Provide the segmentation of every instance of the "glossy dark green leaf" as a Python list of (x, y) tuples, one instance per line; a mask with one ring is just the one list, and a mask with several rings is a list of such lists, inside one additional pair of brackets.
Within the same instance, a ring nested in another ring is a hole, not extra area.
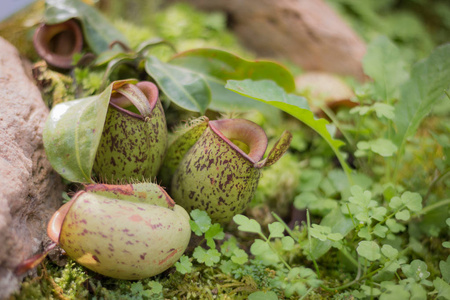
[(126, 38), (102, 15), (94, 8), (79, 0), (46, 0), (45, 19), (45, 23), (50, 24), (54, 24), (61, 23), (69, 19), (74, 18), (79, 20), (83, 28), (84, 37), (90, 47), (96, 54), (100, 54), (108, 49), (111, 42), (118, 40), (125, 44), (127, 44)]
[(232, 80), (228, 80), (226, 87), (231, 90), (242, 95), (258, 100), (276, 107), (295, 117), (315, 131), (329, 144), (338, 158), (343, 168), (350, 177), (351, 169), (345, 162), (338, 148), (345, 144), (341, 141), (333, 138), (327, 128), (329, 122), (324, 119), (316, 119), (312, 112), (309, 109), (306, 99), (302, 97), (292, 94), (288, 94), (273, 81), (267, 80), (253, 81), (249, 79), (240, 81)]
[(70, 181), (77, 182), (92, 182), (91, 173), (94, 162), (101, 137), (104, 125), (111, 93), (113, 88), (132, 81), (122, 81), (111, 84), (102, 94), (67, 102), (56, 105), (51, 111), (45, 125), (43, 133), (44, 145), (48, 159), (53, 167), (61, 176)]
[(176, 55), (169, 63), (179, 65), (220, 81), (224, 83), (228, 80), (232, 79), (237, 80), (249, 79), (256, 80), (261, 80), (266, 79), (274, 81), (288, 93), (295, 91), (295, 83), (293, 78), (289, 71), (281, 65), (274, 62), (266, 61), (249, 61), (222, 50), (202, 48), (187, 51)]
[(146, 61), (145, 67), (146, 71), (157, 83), (159, 87), (170, 100), (179, 106), (187, 110), (193, 111), (197, 111), (204, 114), (211, 100), (211, 93), (207, 82), (198, 74), (187, 69), (169, 64), (161, 62), (155, 56), (150, 56)]
[(274, 81), (287, 92), (291, 92), (295, 90), (295, 83), (293, 77), (287, 69), (276, 63), (268, 61), (248, 61), (225, 51), (213, 49), (195, 49), (175, 55), (169, 63), (189, 69), (202, 75), (207, 81), (210, 87), (212, 96), (212, 101), (209, 108), (219, 111), (247, 111), (251, 109), (255, 109), (269, 114), (274, 111), (269, 106), (254, 100), (231, 92), (224, 88), (226, 81), (231, 79), (238, 80), (242, 80), (247, 78), (255, 80), (269, 79)]

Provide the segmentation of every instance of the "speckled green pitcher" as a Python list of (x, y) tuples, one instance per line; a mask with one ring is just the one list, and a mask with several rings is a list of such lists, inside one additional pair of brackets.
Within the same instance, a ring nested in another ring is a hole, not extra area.
[(206, 120), (197, 124), (174, 142), (169, 148), (166, 165), (171, 165), (173, 172), (170, 191), (174, 201), (188, 211), (196, 209), (206, 210), (214, 222), (224, 223), (231, 220), (233, 216), (244, 211), (254, 194), (261, 174), (261, 168), (275, 163), (288, 149), (292, 136), (286, 131), (271, 151), (266, 159), (262, 160), (267, 147), (267, 138), (263, 129), (253, 122), (243, 119), (225, 119), (212, 121)]
[(164, 112), (158, 96), (158, 89), (152, 82), (140, 82), (135, 85), (128, 84), (112, 92), (104, 127), (94, 163), (93, 170), (100, 181), (110, 183), (128, 181), (154, 180), (162, 163), (167, 146), (167, 127)]

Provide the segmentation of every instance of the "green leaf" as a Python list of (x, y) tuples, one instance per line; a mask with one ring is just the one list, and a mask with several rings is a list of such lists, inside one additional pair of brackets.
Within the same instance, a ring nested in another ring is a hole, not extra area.
[(398, 254), (398, 250), (389, 245), (386, 244), (381, 247), (381, 253), (385, 256), (391, 260), (395, 259), (396, 258)]
[(152, 294), (158, 294), (162, 293), (163, 289), (163, 285), (156, 281), (151, 280), (153, 281), (148, 282), (148, 284), (147, 284), (150, 288), (151, 295)]
[(342, 155), (339, 151), (339, 148), (344, 144), (341, 140), (334, 140), (327, 128), (329, 122), (324, 119), (316, 119), (313, 114), (309, 109), (306, 98), (287, 93), (274, 82), (267, 80), (253, 81), (250, 79), (246, 79), (241, 81), (231, 80), (227, 80), (226, 88), (240, 94), (269, 104), (280, 109), (293, 116), (317, 132), (330, 146), (338, 158), (347, 175), (351, 173), (351, 169), (345, 162)]
[(357, 205), (364, 208), (368, 207), (371, 201), (372, 193), (369, 191), (364, 191), (360, 186), (356, 185), (352, 186), (350, 191), (352, 195), (353, 196), (349, 197), (349, 202)]
[(271, 291), (266, 292), (260, 291), (256, 291), (258, 292), (254, 292), (248, 296), (248, 300), (278, 300), (278, 297), (276, 293)]
[(196, 209), (190, 212), (192, 219), (193, 220), (189, 220), (190, 225), (192, 230), (196, 235), (201, 236), (201, 235), (209, 230), (211, 226), (211, 219), (207, 213), (198, 209)]
[(45, 5), (46, 6), (44, 18), (46, 24), (54, 24), (61, 23), (68, 20), (68, 19), (75, 18), (79, 20), (83, 28), (84, 37), (91, 49), (97, 54), (99, 54), (109, 49), (111, 42), (118, 40), (127, 45), (127, 39), (101, 14), (94, 8), (79, 0), (46, 0)]
[(253, 255), (258, 256), (256, 255), (261, 255), (268, 251), (272, 251), (271, 250), (268, 244), (264, 241), (260, 239), (255, 239), (255, 240), (250, 249), (250, 251)]
[(395, 107), (395, 124), (397, 128), (397, 133), (394, 140), (401, 152), (407, 139), (414, 135), (423, 118), (430, 112), (433, 106), (444, 94), (444, 90), (448, 88), (450, 84), (449, 80), (450, 76), (450, 43), (435, 49), (428, 58), (417, 63), (413, 67), (410, 78), (402, 87), (400, 100)]
[(273, 62), (259, 60), (254, 62), (245, 60), (230, 53), (221, 50), (213, 49), (196, 49), (183, 52), (178, 54), (171, 59), (170, 63), (185, 68), (202, 75), (208, 83), (211, 89), (212, 96), (211, 109), (221, 111), (246, 111), (250, 109), (256, 109), (264, 113), (274, 111), (269, 106), (256, 101), (231, 92), (224, 88), (227, 80), (241, 80), (245, 79), (260, 80), (267, 79), (275, 82), (287, 92), (293, 92), (295, 89), (295, 83), (293, 78), (289, 71), (281, 65)]
[(255, 220), (254, 219), (250, 219), (247, 217), (243, 215), (237, 214), (239, 215), (234, 216), (233, 219), (235, 223), (239, 225), (237, 229), (241, 231), (248, 232), (257, 233), (262, 235), (261, 227), (259, 223)]
[(248, 256), (246, 252), (243, 250), (238, 248), (233, 251), (233, 255), (231, 256), (231, 260), (235, 263), (241, 265), (245, 264), (248, 260)]
[(269, 223), (268, 227), (270, 234), (270, 238), (280, 238), (284, 237), (284, 233), (283, 235), (285, 229), (283, 225), (279, 222), (274, 222), (270, 224)]
[(391, 199), (389, 203), (389, 207), (390, 207), (395, 210), (400, 208), (403, 204), (402, 200), (400, 200), (402, 199), (398, 197), (395, 197), (391, 198)]
[(408, 74), (405, 70), (405, 64), (403, 60), (403, 55), (395, 45), (386, 36), (380, 36), (371, 42), (363, 59), (363, 64), (364, 72), (374, 80), (375, 92), (377, 97), (383, 100), (389, 100), (398, 98), (399, 94), (399, 86), (407, 80)]
[(450, 300), (450, 285), (446, 282), (440, 278), (436, 278), (433, 282), (433, 284), (437, 291), (438, 292), (437, 299), (445, 299)]
[(236, 238), (232, 237), (230, 239), (224, 242), (221, 246), (221, 253), (226, 256), (229, 257), (231, 257), (232, 256), (235, 249), (238, 249)]
[(215, 248), (215, 244), (214, 239), (217, 240), (221, 240), (223, 239), (225, 235), (223, 231), (223, 228), (219, 225), (221, 224), (216, 223), (211, 226), (210, 227), (205, 233), (205, 238), (207, 242), (207, 245), (211, 248)]
[(377, 260), (381, 258), (380, 249), (379, 245), (373, 241), (360, 241), (356, 250), (360, 256), (361, 256), (365, 258), (370, 261), (373, 261)]
[(83, 183), (92, 182), (91, 174), (103, 130), (111, 94), (113, 89), (118, 88), (122, 85), (133, 81), (117, 81), (113, 83), (99, 95), (67, 102), (56, 105), (51, 111), (44, 127), (43, 136), (44, 145), (47, 156), (52, 166), (61, 176), (70, 181)]
[(448, 283), (450, 283), (450, 256), (448, 256), (446, 261), (441, 260), (439, 264), (439, 266), (441, 273), (443, 279)]
[(414, 212), (418, 212), (422, 210), (422, 198), (420, 194), (407, 191), (402, 194), (401, 198), (402, 202), (409, 210)]
[(429, 277), (431, 273), (427, 271), (427, 267), (426, 263), (420, 260), (414, 260), (408, 265), (403, 265), (402, 268), (403, 273), (409, 278), (410, 278), (414, 279), (417, 283)]
[(183, 274), (191, 273), (192, 271), (192, 264), (189, 259), (186, 255), (182, 255), (179, 260), (179, 261), (175, 263), (176, 270), (180, 273)]
[(389, 157), (393, 155), (397, 150), (397, 146), (389, 140), (381, 138), (375, 140), (369, 141), (370, 147), (370, 148), (373, 152), (378, 154), (384, 157)]
[(227, 274), (231, 274), (232, 271), (239, 267), (239, 266), (240, 265), (236, 264), (230, 260), (223, 261), (223, 259), (220, 266), (220, 270), (225, 273)]
[(405, 221), (409, 220), (410, 216), (410, 214), (408, 210), (404, 210), (397, 212), (395, 215), (396, 219), (400, 220)]
[(298, 209), (303, 209), (309, 207), (310, 205), (318, 200), (318, 198), (314, 193), (310, 192), (303, 192), (295, 197), (294, 202), (294, 206)]
[[(335, 233), (339, 233), (345, 237), (354, 227), (352, 220), (348, 217), (341, 213), (340, 209), (336, 208), (328, 214), (323, 218), (320, 224), (321, 226), (325, 226), (331, 228), (331, 232)], [(317, 259), (329, 251), (330, 248), (332, 247), (333, 241), (329, 240), (323, 241), (313, 240), (312, 242), (310, 255)]]
[(410, 293), (403, 287), (405, 286), (395, 285), (390, 285), (385, 292), (383, 292), (379, 299), (382, 300), (409, 300), (410, 298)]
[(394, 114), (395, 108), (391, 105), (386, 104), (384, 103), (380, 103), (378, 102), (373, 105), (374, 112), (375, 111), (378, 118), (384, 117), (388, 119), (393, 120), (395, 116), (395, 112)]
[(169, 64), (161, 62), (155, 56), (151, 56), (146, 59), (145, 68), (146, 72), (156, 81), (159, 87), (170, 100), (179, 106), (187, 110), (199, 112), (203, 115), (211, 101), (211, 93), (207, 83), (202, 76), (187, 69)]
[(210, 249), (206, 251), (206, 250), (201, 247), (196, 247), (194, 251), (193, 256), (198, 262), (203, 263), (207, 266), (211, 267), (220, 261), (220, 252), (215, 249)]
[(283, 250), (288, 251), (292, 251), (294, 248), (295, 242), (293, 238), (289, 236), (286, 236), (281, 239), (282, 245)]
[(374, 234), (382, 238), (385, 238), (387, 233), (388, 229), (387, 227), (380, 224), (378, 224), (374, 227), (373, 232)]
[(405, 226), (397, 222), (393, 219), (388, 219), (386, 222), (386, 224), (391, 231), (391, 232), (396, 233), (404, 231), (406, 229)]

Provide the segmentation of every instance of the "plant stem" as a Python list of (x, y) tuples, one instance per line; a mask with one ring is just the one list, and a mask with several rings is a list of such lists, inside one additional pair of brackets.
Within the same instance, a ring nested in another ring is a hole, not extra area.
[(310, 287), (307, 291), (299, 300), (301, 300), (305, 298), (314, 288), (312, 287)]
[(269, 246), (272, 251), (277, 255), (280, 260), (286, 267), (289, 271), (292, 269), (290, 265), (285, 261), (278, 251), (274, 248), (270, 242), (269, 238), (267, 238), (264, 234), (260, 233), (259, 235), (262, 237)]
[(426, 214), (429, 212), (442, 206), (449, 205), (450, 205), (450, 199), (446, 199), (441, 201), (440, 201), (431, 205), (427, 206), (421, 210), (421, 211), (413, 215), (412, 214), (412, 218), (418, 217), (418, 216)]
[(342, 247), (342, 248), (338, 250), (353, 264), (357, 267), (360, 268), (360, 266), (359, 262), (352, 257), (344, 247)]
[(450, 174), (450, 168), (448, 169), (447, 169), (443, 172), (437, 177), (432, 181), (428, 189), (427, 193), (424, 197), (423, 201), (426, 202), (430, 195), (433, 189), (437, 184), (437, 183), (448, 175)]
[(326, 114), (339, 130), (347, 141), (352, 147), (355, 147), (354, 141), (350, 135), (344, 130), (343, 130), (341, 125), (339, 121), (334, 113), (328, 106), (324, 105), (320, 105), (319, 108)]
[(311, 258), (311, 260), (312, 260), (316, 270), (317, 276), (320, 280), (320, 275), (319, 268), (315, 259), (312, 254), (312, 245), (310, 231), (310, 218), (309, 211), (308, 209), (306, 210), (307, 216), (307, 230), (310, 252), (309, 250), (309, 254)]
[(282, 223), (285, 229), (291, 237), (295, 240), (296, 240), (292, 231), (289, 227), (275, 212), (271, 212), (271, 213), (277, 221), (281, 223), (281, 225)]

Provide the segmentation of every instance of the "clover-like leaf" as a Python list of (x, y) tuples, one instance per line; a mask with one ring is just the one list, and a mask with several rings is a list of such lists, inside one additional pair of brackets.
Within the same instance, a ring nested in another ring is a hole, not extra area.
[(402, 200), (400, 200), (402, 199), (398, 197), (395, 197), (391, 198), (391, 199), (389, 203), (389, 207), (391, 207), (393, 209), (399, 209), (403, 204)]
[(388, 219), (386, 222), (386, 224), (390, 230), (394, 233), (396, 233), (404, 231), (406, 229), (405, 226), (397, 222), (393, 219)]
[(258, 291), (253, 293), (248, 296), (248, 300), (277, 300), (279, 299), (276, 293), (271, 291), (266, 292), (260, 291)]
[(245, 264), (248, 260), (248, 256), (246, 252), (243, 250), (238, 248), (233, 251), (233, 255), (231, 256), (231, 260), (235, 263), (241, 265)]
[(180, 273), (182, 274), (186, 274), (192, 272), (192, 264), (189, 259), (186, 255), (182, 255), (179, 260), (179, 261), (175, 263), (176, 270)]
[(193, 220), (189, 220), (190, 225), (192, 230), (196, 235), (201, 236), (202, 234), (207, 232), (211, 226), (211, 219), (207, 213), (198, 209), (196, 209), (190, 212), (192, 219)]
[(201, 247), (196, 247), (194, 251), (193, 256), (198, 262), (203, 263), (207, 266), (211, 267), (220, 261), (220, 252), (215, 249), (212, 249), (206, 250)]
[(402, 194), (401, 199), (402, 203), (411, 211), (415, 212), (419, 212), (422, 208), (422, 199), (421, 194), (407, 191)]
[(353, 196), (349, 197), (349, 202), (352, 203), (356, 204), (359, 206), (364, 208), (369, 206), (369, 205), (371, 201), (372, 193), (369, 191), (364, 191), (360, 186), (356, 185), (351, 187), (351, 191), (352, 195)]
[(396, 258), (398, 254), (398, 250), (389, 245), (386, 244), (381, 247), (381, 253), (385, 256), (391, 260), (395, 259)]
[(269, 223), (268, 227), (270, 234), (270, 238), (280, 238), (284, 237), (284, 235), (283, 233), (285, 229), (283, 225), (279, 222), (274, 222), (270, 224)]
[(223, 231), (223, 228), (218, 223), (214, 223), (205, 233), (205, 238), (207, 242), (207, 245), (211, 248), (215, 248), (215, 244), (214, 240), (221, 240), (223, 239), (225, 235)]
[(410, 216), (410, 215), (409, 211), (405, 209), (400, 211), (395, 214), (396, 219), (405, 221), (409, 220)]
[(397, 150), (397, 146), (389, 140), (388, 139), (378, 138), (380, 139), (373, 140), (369, 142), (370, 144), (370, 148), (373, 152), (378, 154), (384, 157), (389, 157), (393, 155)]
[(221, 253), (226, 256), (229, 257), (231, 257), (232, 256), (235, 249), (239, 249), (237, 243), (236, 238), (232, 237), (231, 238), (224, 242), (221, 246)]
[(250, 252), (254, 255), (260, 255), (268, 251), (272, 251), (271, 250), (268, 244), (264, 241), (260, 239), (255, 239), (255, 240), (250, 249)]
[(377, 224), (373, 229), (373, 233), (378, 236), (382, 238), (386, 237), (386, 232), (387, 234), (388, 229), (387, 227), (380, 224)]
[(234, 216), (233, 219), (235, 223), (239, 225), (237, 229), (241, 231), (248, 232), (262, 234), (261, 227), (259, 223), (255, 220), (251, 219), (243, 215), (237, 214), (239, 215)]
[(356, 249), (359, 255), (365, 258), (370, 261), (374, 261), (380, 259), (381, 257), (380, 248), (378, 244), (373, 241), (360, 241), (358, 245), (357, 249)]
[(420, 260), (414, 260), (408, 265), (406, 265), (402, 266), (402, 270), (405, 275), (409, 278), (413, 278), (415, 281), (419, 282), (423, 280), (424, 280), (430, 276), (430, 272), (427, 271), (427, 267), (428, 268), (426, 263)]
[(441, 273), (443, 279), (448, 283), (450, 283), (450, 256), (448, 256), (446, 260), (446, 261), (441, 260), (439, 264), (439, 266)]
[(283, 250), (288, 251), (290, 251), (294, 249), (295, 242), (293, 238), (289, 236), (286, 236), (281, 239), (282, 245)]

